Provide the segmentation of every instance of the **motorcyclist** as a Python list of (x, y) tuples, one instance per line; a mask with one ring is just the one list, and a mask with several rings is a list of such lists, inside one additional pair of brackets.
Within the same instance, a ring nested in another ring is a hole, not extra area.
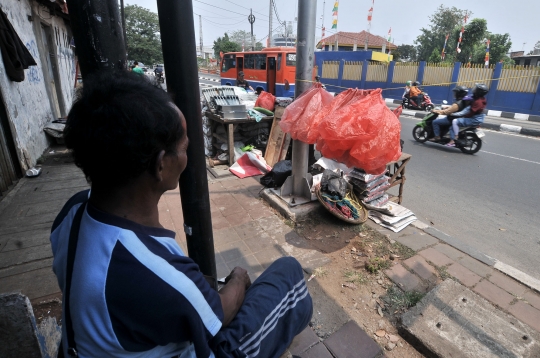
[(411, 82), (410, 80), (406, 82), (406, 84), (403, 95), (402, 96), (403, 100), (405, 98), (409, 98), (409, 94), (411, 86), (412, 86), (412, 80)]
[(451, 147), (455, 146), (454, 140), (459, 132), (459, 127), (475, 126), (484, 122), (485, 115), (483, 112), (487, 105), (487, 101), (485, 97), (489, 90), (485, 84), (475, 84), (472, 93), (473, 94), (472, 101), (463, 111), (454, 113), (456, 117), (452, 122), (452, 126), (450, 129), (450, 135), (451, 141), (446, 145)]
[(447, 127), (452, 125), (452, 121), (455, 117), (455, 113), (461, 111), (468, 105), (467, 101), (462, 100), (467, 95), (468, 91), (467, 87), (463, 86), (457, 86), (452, 90), (454, 94), (455, 102), (448, 108), (444, 110), (432, 110), (431, 112), (440, 115), (437, 119), (432, 122), (433, 130), (435, 137), (429, 140), (436, 142), (440, 140), (440, 126)]
[(159, 65), (158, 64), (154, 70), (154, 75), (159, 79), (161, 79), (163, 76), (163, 66)]
[(420, 108), (422, 107), (423, 97), (422, 90), (418, 87), (420, 86), (420, 82), (416, 81), (414, 81), (411, 88), (410, 89), (409, 93), (410, 99), (414, 101), (416, 107)]
[(315, 77), (315, 81), (316, 83), (320, 83), (322, 87), (322, 88), (326, 88), (326, 86), (325, 85), (321, 83), (320, 78), (320, 76), (316, 75)]

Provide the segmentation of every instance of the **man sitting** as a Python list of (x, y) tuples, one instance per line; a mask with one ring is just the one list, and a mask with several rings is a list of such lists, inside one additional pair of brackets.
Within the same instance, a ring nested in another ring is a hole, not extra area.
[(238, 76), (236, 86), (243, 88), (247, 91), (249, 89), (252, 91), (254, 91), (252, 87), (249, 84), (244, 78), (244, 72), (242, 71), (241, 70), (238, 74)]
[(145, 78), (126, 71), (112, 75), (108, 72), (94, 78), (88, 77), (69, 114), (64, 134), (67, 147), (72, 149), (76, 165), (81, 168), (91, 185), (91, 189), (76, 194), (66, 203), (54, 222), (51, 232), (51, 243), (54, 258), (53, 269), (63, 293), (62, 344), (64, 356), (76, 349), (78, 357), (279, 357), (291, 342), (309, 323), (312, 313), (312, 303), (300, 264), (292, 257), (280, 258), (269, 266), (252, 285), (246, 270), (239, 267), (234, 268), (219, 292), (210, 286), (194, 261), (185, 255), (175, 240), (175, 233), (164, 228), (160, 223), (158, 203), (165, 192), (176, 188), (188, 161), (186, 152), (189, 145), (184, 116), (163, 90), (156, 87)]
[(452, 121), (455, 117), (455, 113), (461, 111), (466, 107), (468, 103), (462, 99), (468, 94), (468, 89), (464, 86), (458, 86), (453, 89), (454, 97), (456, 101), (448, 108), (444, 110), (432, 110), (432, 113), (436, 113), (440, 116), (432, 122), (433, 130), (435, 137), (429, 140), (435, 142), (440, 141), (440, 126), (447, 127), (451, 126)]
[(412, 85), (409, 92), (409, 97), (413, 102), (414, 100), (413, 104), (417, 107), (420, 108), (422, 107), (423, 97), (422, 91), (419, 87), (421, 82), (415, 81)]

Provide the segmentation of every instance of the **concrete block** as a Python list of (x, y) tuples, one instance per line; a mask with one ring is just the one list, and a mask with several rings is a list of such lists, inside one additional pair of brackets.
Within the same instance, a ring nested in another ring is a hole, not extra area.
[(430, 235), (422, 233), (417, 230), (416, 234), (398, 237), (394, 239), (404, 245), (410, 248), (415, 251), (421, 250), (426, 248), (439, 242), (437, 239)]
[(19, 293), (8, 293), (0, 295), (0, 333), (0, 357), (10, 358), (13, 357), (41, 358), (42, 356), (35, 319), (30, 301), (27, 297)]
[(425, 258), (428, 261), (439, 267), (451, 265), (452, 264), (456, 262), (454, 261), (447, 256), (441, 253), (433, 248), (429, 248), (419, 252), (418, 254)]
[(511, 358), (521, 357), (528, 358), (536, 357), (540, 349), (540, 334), (524, 323), (505, 313), (494, 309), (490, 303), (462, 285), (450, 279), (445, 281), (430, 292), (414, 307), (402, 315), (402, 324), (399, 328), (400, 333), (403, 337), (423, 354), (430, 357)]
[(426, 289), (423, 285), (420, 279), (415, 275), (408, 271), (400, 264), (398, 264), (389, 269), (385, 271), (385, 274), (397, 285), (404, 290), (408, 292), (415, 291), (421, 292), (425, 292)]
[(403, 264), (405, 265), (415, 273), (423, 279), (435, 284), (436, 284), (438, 280), (438, 276), (436, 271), (433, 266), (427, 263), (424, 258), (419, 255), (416, 255), (404, 261)]
[(479, 282), (474, 288), (474, 291), (482, 296), (489, 301), (498, 306), (504, 309), (509, 309), (510, 303), (514, 300), (513, 296), (502, 289), (494, 285), (490, 282), (486, 280)]
[(337, 331), (325, 340), (322, 342), (335, 357), (342, 358), (375, 358), (381, 353), (382, 349), (372, 338), (353, 321), (349, 321)]
[(454, 263), (447, 268), (448, 273), (453, 276), (457, 279), (464, 285), (468, 287), (471, 287), (478, 283), (482, 278), (482, 277), (469, 270), (463, 266), (457, 263)]
[(289, 207), (287, 203), (269, 189), (264, 189), (260, 195), (267, 203), (284, 217), (293, 221), (300, 221), (307, 216), (312, 212), (320, 207), (320, 203), (317, 201), (304, 204), (293, 207)]

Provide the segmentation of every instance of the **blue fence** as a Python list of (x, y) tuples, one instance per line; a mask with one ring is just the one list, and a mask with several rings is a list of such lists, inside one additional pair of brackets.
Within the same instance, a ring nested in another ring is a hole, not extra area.
[[(385, 63), (371, 61), (372, 56), (370, 51), (337, 51), (333, 52), (316, 52), (316, 64), (318, 73), (328, 90), (339, 93), (349, 88), (370, 89), (379, 88), (383, 89), (383, 98), (401, 99), (407, 79), (420, 81), (425, 92), (429, 94), (434, 103), (440, 103), (444, 100), (453, 102), (453, 95), (452, 90), (457, 84), (471, 87), (476, 83), (485, 83), (490, 89), (487, 98), (489, 110), (534, 115), (540, 115), (540, 67), (536, 68), (517, 67), (505, 68), (499, 63), (488, 68), (481, 66), (465, 66), (460, 63), (456, 63), (450, 67), (438, 64), (429, 64), (422, 62), (415, 64), (405, 64), (393, 62)], [(334, 71), (324, 71), (324, 66), (334, 66)], [(336, 76), (335, 66), (339, 66)], [(408, 77), (409, 72), (413, 74)]]

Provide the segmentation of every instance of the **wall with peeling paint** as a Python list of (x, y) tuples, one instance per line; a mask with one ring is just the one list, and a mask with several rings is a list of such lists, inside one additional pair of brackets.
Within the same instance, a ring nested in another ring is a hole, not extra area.
[[(75, 77), (75, 57), (73, 49), (70, 47), (71, 35), (70, 29), (63, 18), (50, 15), (47, 8), (29, 0), (0, 0), (0, 8), (7, 16), (18, 35), (29, 50), (37, 64), (25, 70), (25, 80), (21, 82), (11, 82), (6, 74), (2, 59), (0, 62), (0, 93), (6, 107), (12, 133), (17, 150), (18, 159), (23, 170), (35, 165), (37, 160), (49, 145), (50, 140), (43, 131), (45, 125), (59, 116), (67, 114), (73, 100)], [(44, 28), (48, 29), (49, 36), (44, 36)], [(51, 41), (51, 46), (47, 48), (46, 41)], [(46, 61), (50, 57), (51, 67)], [(49, 48), (56, 53), (50, 53)], [(54, 66), (57, 70), (55, 77)]]

